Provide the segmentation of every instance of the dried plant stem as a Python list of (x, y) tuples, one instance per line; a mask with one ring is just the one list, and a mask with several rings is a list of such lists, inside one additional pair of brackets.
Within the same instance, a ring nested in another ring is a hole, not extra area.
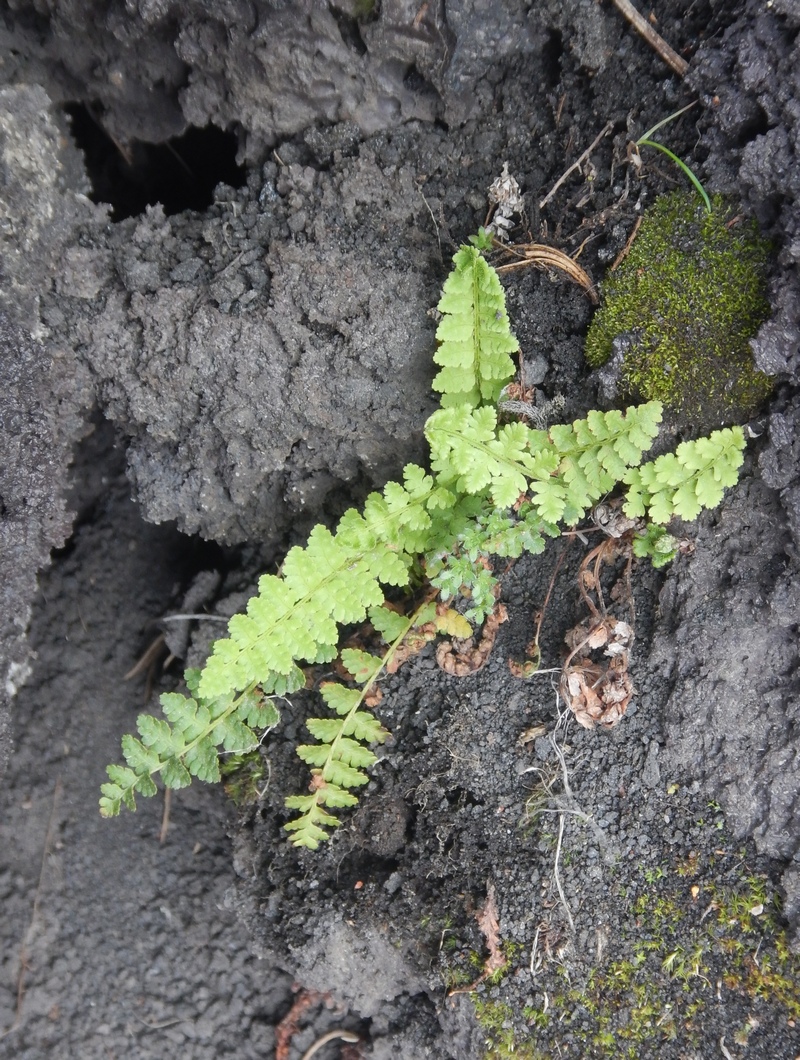
[(654, 29), (629, 0), (613, 0), (614, 4), (623, 16), (630, 22), (633, 27), (673, 71), (681, 77), (685, 76), (689, 66), (688, 62), (678, 55)]
[(559, 866), (565, 821), (565, 813), (559, 814), (559, 831), (554, 863), (554, 878), (560, 899), (567, 916), (572, 932), (575, 932), (575, 926), (571, 911), (566, 899), (560, 877)]
[(613, 122), (609, 121), (591, 144), (572, 164), (561, 176), (552, 187), (548, 193), (539, 203), (540, 210), (547, 204), (557, 191), (574, 171), (579, 168), (590, 155), (604, 137), (608, 135), (613, 129)]
[(567, 255), (558, 249), (542, 244), (524, 244), (511, 247), (503, 247), (504, 250), (517, 256), (520, 260), (496, 267), (496, 271), (500, 274), (531, 265), (538, 268), (556, 268), (563, 272), (585, 289), (593, 303), (597, 304), (598, 300), (594, 285), (586, 271)]
[(335, 1040), (341, 1040), (348, 1043), (357, 1043), (361, 1041), (360, 1036), (352, 1032), (341, 1029), (335, 1029), (326, 1033), (314, 1043), (303, 1055), (301, 1060), (310, 1060), (314, 1056), (328, 1043)]

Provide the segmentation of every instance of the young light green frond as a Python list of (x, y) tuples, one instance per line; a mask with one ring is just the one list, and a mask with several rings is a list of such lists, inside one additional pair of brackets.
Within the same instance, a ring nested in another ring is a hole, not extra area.
[(663, 567), (674, 559), (678, 552), (679, 542), (661, 526), (652, 524), (647, 525), (644, 531), (634, 537), (632, 545), (634, 555), (641, 558), (649, 558), (654, 568)]
[(597, 451), (600, 462), (611, 474), (617, 476), (619, 469), (640, 463), (643, 451), (648, 449), (657, 435), (662, 417), (663, 409), (660, 402), (654, 401), (642, 405), (628, 407), (624, 413), (615, 409), (605, 412), (594, 410), (588, 413), (584, 420), (576, 420), (570, 427), (575, 441), (571, 443), (565, 438), (566, 445), (559, 445), (559, 449), (566, 454), (574, 448)]
[(302, 810), (302, 816), (285, 824), (295, 846), (310, 845), (305, 841), (310, 837), (316, 845), (327, 836), (324, 824), (316, 812), (320, 805), (349, 806), (356, 802), (355, 796), (347, 795), (347, 801), (341, 801), (351, 788), (364, 785), (369, 778), (364, 771), (377, 761), (376, 755), (365, 745), (385, 742), (389, 734), (375, 717), (362, 707), (380, 674), (394, 656), (402, 642), (415, 625), (429, 620), (435, 608), (427, 602), (411, 616), (398, 616), (383, 607), (374, 607), (370, 613), (377, 626), (393, 632), (394, 636), (382, 657), (378, 658), (360, 650), (346, 648), (342, 654), (344, 665), (364, 684), (361, 689), (348, 688), (335, 682), (325, 682), (319, 687), (324, 701), (338, 716), (333, 718), (311, 718), (306, 723), (309, 730), (320, 742), (301, 746), (297, 750), (299, 757), (314, 768), (310, 796), (292, 796), (285, 801), (288, 808)]
[(510, 507), (527, 488), (526, 471), (531, 477), (539, 472), (527, 449), (528, 429), (521, 423), (506, 425), (498, 430), (495, 410), (488, 407), (477, 409), (462, 407), (443, 409), (431, 416), (426, 426), (426, 433), (431, 449), (432, 468), (447, 485), (454, 479), (455, 489), (460, 493), (478, 494), (490, 489), (495, 506), (501, 508)]
[(488, 490), (497, 509), (511, 507), (529, 488), (540, 517), (548, 522), (574, 521), (621, 479), (631, 464), (641, 461), (640, 442), (649, 444), (657, 432), (661, 406), (654, 402), (649, 406), (628, 409), (625, 415), (615, 410), (607, 413), (595, 412), (585, 420), (552, 427), (547, 435), (515, 422), (498, 428), (495, 411), (491, 408), (472, 409), (465, 407), (442, 409), (431, 416), (425, 429), (431, 449), (433, 469), (440, 480), (462, 493), (478, 494)]
[[(319, 792), (309, 796), (294, 796), (287, 798), (286, 803), (289, 808), (302, 810), (301, 816), (287, 823), (284, 827), (292, 833), (292, 843), (296, 846), (316, 850), (321, 842), (329, 838), (329, 834), (325, 829), (335, 828), (341, 824), (338, 818), (323, 809), (323, 805), (352, 805), (351, 801), (340, 803), (324, 800)], [(354, 802), (358, 801), (347, 792), (342, 792)]]
[(366, 503), (363, 516), (351, 509), (342, 519), (335, 535), (319, 524), (312, 531), (306, 548), (294, 547), (287, 555), (281, 575), (264, 575), (259, 581), (259, 593), (248, 602), (247, 614), (234, 616), (229, 623), (229, 637), (216, 642), (197, 685), (204, 698), (215, 699), (254, 685), (275, 681), (274, 675), (296, 676), (298, 662), (331, 658), (341, 624), (362, 622), (369, 608), (380, 605), (385, 597), (380, 585), (407, 585), (411, 557), (427, 545), (431, 518), (425, 505), (436, 489), (432, 478), (413, 465), (406, 468), (405, 485), (389, 483), (382, 494), (372, 493)]
[[(174, 693), (163, 693), (160, 701), (165, 717), (159, 718), (146, 714), (139, 715), (137, 726), (141, 740), (129, 735), (123, 737), (121, 748), (128, 767), (109, 766), (107, 771), (111, 783), (102, 786), (101, 813), (104, 817), (119, 814), (122, 805), (135, 810), (134, 791), (149, 797), (156, 793), (155, 776), (160, 775), (166, 787), (175, 789), (187, 786), (193, 777), (209, 782), (218, 782), (220, 778), (219, 758), (220, 748), (228, 752), (242, 752), (256, 748), (259, 740), (248, 722), (268, 731), (279, 719), (275, 705), (253, 686), (240, 696), (208, 702)], [(197, 671), (187, 671), (188, 684), (196, 690), (198, 686)]]
[(504, 293), (496, 272), (487, 263), (475, 246), (463, 246), (453, 258), (454, 270), (446, 280), (438, 308), (442, 316), (436, 335), (439, 345), (433, 360), (442, 367), (432, 383), (433, 389), (442, 394), (442, 406), (461, 405), (472, 407), (497, 401), (504, 385), (514, 376), (515, 366), (509, 355), (518, 352), (519, 346), (510, 329), (506, 311)]
[(743, 458), (745, 439), (742, 429), (738, 426), (713, 432), (709, 437), (681, 443), (675, 453), (665, 454), (653, 461), (628, 471), (623, 479), (628, 487), (624, 510), (631, 517), (640, 517), (647, 514), (654, 523), (666, 524), (674, 515), (689, 520), (695, 519), (701, 510), (716, 507), (721, 501), (725, 488), (735, 485)]
[[(184, 788), (193, 776), (212, 783), (220, 779), (220, 754), (254, 751), (265, 733), (280, 721), (273, 699), (304, 688), (307, 679), (299, 664), (324, 665), (339, 657), (359, 688), (328, 680), (319, 689), (330, 715), (306, 721), (313, 742), (300, 746), (297, 754), (312, 768), (308, 794), (289, 796), (285, 806), (296, 814), (285, 826), (295, 846), (316, 849), (341, 822), (334, 811), (357, 805), (353, 789), (365, 785), (379, 745), (390, 735), (371, 710), (382, 698), (375, 682), (405, 656), (397, 652), (416, 627), (413, 651), (436, 629), (463, 639), (495, 609), (498, 585), (490, 558), (542, 552), (546, 536), (558, 536), (561, 525), (574, 525), (603, 495), (626, 483), (625, 513), (649, 517), (650, 525), (632, 541), (635, 554), (649, 556), (657, 567), (669, 561), (679, 546), (659, 525), (676, 515), (692, 519), (702, 508), (714, 506), (737, 477), (745, 441), (738, 427), (678, 446), (677, 451), (641, 466), (642, 455), (657, 435), (662, 409), (656, 401), (624, 411), (590, 411), (584, 419), (542, 430), (518, 422), (499, 424), (496, 407), (504, 385), (512, 378), (518, 345), (509, 328), (503, 291), (496, 273), (473, 246), (459, 249), (439, 304), (436, 390), (442, 394), (442, 408), (431, 416), (424, 430), (430, 447), (430, 472), (415, 464), (406, 465), (402, 478), (369, 495), (361, 511), (347, 510), (334, 532), (318, 524), (304, 546), (290, 549), (278, 574), (263, 575), (245, 613), (230, 618), (227, 636), (216, 642), (203, 670), (186, 670), (187, 697), (172, 692), (161, 697), (164, 717), (140, 716), (137, 736), (123, 737), (124, 765), (110, 765), (99, 806), (105, 817), (136, 807), (135, 795), (153, 796), (159, 773), (168, 788)], [(423, 572), (434, 591), (412, 616), (397, 614), (385, 603), (385, 586), (404, 587)], [(381, 655), (338, 646), (342, 626), (361, 622), (367, 617), (388, 646)], [(461, 594), (467, 606), (445, 609), (440, 603)]]

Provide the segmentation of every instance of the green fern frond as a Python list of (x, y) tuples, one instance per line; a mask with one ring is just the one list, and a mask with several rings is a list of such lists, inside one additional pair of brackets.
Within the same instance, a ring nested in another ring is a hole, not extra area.
[(363, 621), (369, 608), (383, 603), (382, 585), (407, 585), (412, 557), (428, 545), (432, 521), (428, 503), (434, 510), (442, 504), (442, 491), (436, 489), (432, 478), (413, 464), (405, 468), (405, 484), (388, 483), (382, 494), (372, 493), (367, 499), (362, 515), (352, 508), (342, 517), (335, 535), (319, 524), (312, 531), (306, 548), (295, 547), (288, 552), (281, 575), (263, 575), (259, 581), (259, 593), (249, 601), (246, 614), (234, 616), (229, 623), (229, 637), (216, 642), (199, 681), (203, 697), (218, 697), (262, 681), (272, 673), (288, 675), (299, 661), (328, 661), (335, 658), (340, 625)]
[(694, 520), (701, 510), (713, 508), (720, 503), (725, 489), (736, 484), (746, 443), (742, 427), (736, 426), (713, 432), (709, 437), (681, 443), (674, 453), (665, 454), (653, 461), (627, 471), (623, 479), (628, 487), (624, 508), (625, 514), (632, 518), (647, 515), (653, 522), (663, 524), (675, 516), (688, 520)]
[(559, 527), (542, 519), (536, 507), (530, 502), (523, 503), (515, 512), (498, 510), (487, 500), (483, 511), (472, 519), (463, 530), (454, 536), (452, 543), (447, 550), (430, 554), (425, 559), (426, 576), (445, 601), (458, 595), (465, 595), (469, 600), (466, 618), (481, 624), (495, 607), (497, 580), (485, 562), (492, 556), (515, 559), (525, 553), (536, 555), (545, 550), (545, 537), (557, 537), (560, 533)]
[(373, 609), (370, 618), (375, 629), (391, 629), (394, 635), (385, 653), (379, 658), (359, 650), (347, 649), (342, 653), (342, 662), (362, 688), (354, 689), (335, 682), (324, 682), (320, 688), (322, 698), (337, 718), (309, 718), (305, 724), (318, 743), (297, 747), (299, 758), (312, 766), (311, 794), (286, 797), (286, 808), (300, 811), (300, 815), (284, 825), (294, 845), (315, 850), (341, 822), (329, 809), (354, 806), (358, 801), (350, 789), (364, 785), (369, 780), (365, 770), (377, 761), (377, 756), (365, 744), (383, 744), (390, 734), (371, 713), (363, 708), (365, 700), (380, 675), (393, 658), (401, 644), (414, 627), (430, 621), (435, 617), (435, 606), (427, 602), (409, 617), (399, 616), (383, 607)]
[(518, 352), (519, 344), (511, 332), (505, 305), (505, 296), (497, 275), (474, 246), (463, 246), (453, 258), (454, 268), (445, 282), (442, 295), (437, 307), (442, 316), (436, 335), (439, 345), (434, 357), (434, 362), (442, 367), (432, 384), (434, 390), (442, 394), (441, 405), (445, 407), (460, 405), (476, 407), (484, 403), (496, 403), (505, 384), (514, 376), (516, 369), (510, 355)]
[(441, 298), (435, 387), (442, 395), (442, 406), (424, 428), (431, 450), (431, 471), (408, 464), (402, 480), (368, 496), (362, 511), (348, 510), (334, 532), (315, 526), (305, 547), (289, 551), (279, 575), (264, 575), (244, 614), (231, 618), (227, 638), (217, 641), (203, 671), (186, 671), (187, 695), (162, 695), (163, 718), (141, 715), (137, 735), (123, 737), (124, 765), (108, 766), (108, 782), (102, 786), (101, 814), (115, 816), (124, 804), (133, 811), (136, 795), (155, 795), (157, 774), (169, 788), (183, 788), (195, 777), (212, 782), (220, 779), (220, 754), (248, 752), (279, 719), (271, 697), (289, 694), (305, 685), (300, 663), (323, 663), (337, 658), (341, 626), (368, 618), (389, 647), (381, 657), (355, 648), (341, 651), (342, 661), (359, 688), (327, 681), (320, 692), (332, 716), (308, 719), (307, 726), (314, 741), (297, 749), (313, 773), (309, 794), (290, 796), (285, 805), (299, 814), (285, 825), (295, 845), (315, 849), (340, 822), (335, 811), (358, 803), (353, 790), (365, 784), (376, 757), (373, 749), (389, 735), (365, 704), (368, 694), (414, 628), (423, 641), (437, 629), (462, 638), (471, 634), (468, 620), (454, 608), (440, 613), (431, 602), (407, 618), (384, 606), (384, 586), (406, 586), (420, 563), (442, 600), (462, 593), (471, 599), (466, 618), (481, 622), (494, 607), (496, 584), (489, 558), (542, 552), (546, 537), (577, 521), (604, 495), (624, 482), (626, 515), (648, 515), (652, 523), (633, 542), (634, 551), (661, 565), (673, 557), (678, 544), (658, 526), (676, 514), (690, 520), (703, 508), (717, 505), (725, 488), (735, 483), (744, 445), (744, 433), (736, 427), (678, 447), (677, 451), (640, 467), (642, 455), (657, 434), (662, 409), (658, 401), (622, 411), (591, 412), (582, 420), (537, 431), (521, 423), (499, 424), (494, 406), (515, 369), (510, 355), (519, 348), (510, 331), (500, 282), (474, 246), (460, 249)]
[(649, 558), (654, 568), (658, 569), (670, 563), (678, 555), (679, 542), (661, 526), (648, 523), (643, 532), (634, 536), (632, 544), (633, 554), (640, 558)]
[[(135, 811), (135, 793), (152, 797), (157, 791), (153, 777), (159, 773), (166, 787), (176, 789), (189, 786), (192, 776), (209, 783), (220, 780), (219, 748), (232, 753), (248, 752), (258, 746), (259, 739), (254, 730), (265, 732), (277, 725), (280, 719), (274, 703), (254, 687), (239, 696), (207, 701), (174, 693), (165, 693), (159, 698), (166, 720), (143, 714), (136, 720), (140, 739), (127, 734), (121, 742), (126, 766), (113, 765), (106, 768), (110, 780), (101, 787), (100, 813), (106, 817), (116, 816), (124, 805)], [(198, 670), (187, 672), (187, 684), (196, 686)]]
[(640, 463), (643, 449), (649, 446), (657, 433), (661, 415), (661, 405), (655, 401), (623, 412), (596, 412), (570, 425), (555, 425), (546, 432), (515, 423), (498, 427), (494, 408), (473, 409), (466, 407), (439, 410), (429, 418), (425, 431), (431, 450), (432, 467), (439, 481), (456, 492), (476, 494), (488, 490), (497, 509), (510, 507), (529, 490), (540, 517), (548, 523), (577, 521), (603, 494), (610, 492), (631, 466)]

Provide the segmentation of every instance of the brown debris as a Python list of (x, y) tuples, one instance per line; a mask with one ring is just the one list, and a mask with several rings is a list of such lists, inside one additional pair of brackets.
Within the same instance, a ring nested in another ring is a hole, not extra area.
[(436, 657), (437, 663), (442, 670), (454, 676), (465, 676), (477, 672), (485, 665), (491, 653), (500, 625), (509, 618), (504, 604), (496, 604), (491, 614), (487, 617), (478, 640), (474, 637), (463, 639), (444, 640), (437, 646)]
[(496, 894), (494, 885), (489, 883), (487, 889), (487, 895), (485, 903), (475, 914), (479, 928), (484, 937), (489, 953), (480, 976), (470, 985), (453, 989), (449, 993), (448, 997), (461, 993), (470, 993), (489, 977), (505, 968), (508, 962), (506, 957), (503, 953), (501, 944), (499, 919), (496, 901)]
[(509, 670), (512, 676), (522, 680), (531, 678), (539, 671), (541, 664), (541, 652), (537, 643), (534, 639), (525, 649), (525, 658), (521, 660), (509, 658), (508, 663)]
[(413, 627), (405, 636), (403, 640), (395, 650), (391, 658), (387, 663), (385, 668), (387, 673), (394, 674), (402, 664), (420, 652), (430, 641), (434, 639), (437, 633), (436, 623), (432, 621), (421, 625)]
[(566, 254), (556, 248), (541, 244), (529, 243), (504, 248), (509, 252), (515, 254), (520, 260), (496, 267), (498, 274), (532, 265), (541, 269), (555, 268), (563, 272), (585, 289), (593, 303), (597, 305), (598, 297), (591, 279), (584, 269)]
[(303, 990), (296, 986), (297, 996), (289, 1011), (275, 1028), (275, 1060), (289, 1060), (292, 1041), (299, 1030), (301, 1020), (307, 1011), (321, 1003), (330, 1001), (330, 995), (311, 990)]
[(489, 954), (484, 966), (484, 975), (488, 976), (505, 967), (507, 961), (501, 950), (500, 929), (494, 884), (489, 883), (487, 891), (487, 897), (483, 906), (476, 914), (477, 923), (485, 939)]
[[(563, 666), (559, 691), (581, 726), (590, 730), (598, 725), (610, 728), (617, 724), (624, 714), (634, 693), (633, 681), (628, 671), (630, 654), (635, 636), (633, 624), (615, 617), (607, 612), (601, 584), (602, 567), (624, 555), (628, 560), (624, 577), (617, 580), (610, 593), (613, 599), (633, 612), (633, 604), (629, 581), (631, 551), (629, 530), (627, 536), (609, 537), (586, 556), (579, 570), (578, 583), (581, 594), (590, 614), (566, 633), (565, 640), (570, 652)], [(592, 659), (592, 653), (601, 651), (603, 659)]]
[(520, 735), (517, 740), (517, 746), (524, 747), (547, 734), (547, 726), (543, 724), (536, 724), (525, 729)]
[(627, 671), (627, 655), (613, 658), (605, 671), (601, 665), (587, 663), (583, 665), (565, 668), (562, 673), (561, 684), (561, 693), (581, 726), (590, 730), (598, 725), (610, 728), (617, 724), (624, 714), (634, 692), (633, 682)]
[(591, 154), (598, 145), (613, 129), (614, 125), (613, 121), (608, 121), (604, 127), (592, 143), (567, 169), (558, 179), (544, 198), (539, 203), (539, 210), (543, 209), (558, 190), (566, 181), (572, 172), (580, 170), (582, 165), (587, 161)]

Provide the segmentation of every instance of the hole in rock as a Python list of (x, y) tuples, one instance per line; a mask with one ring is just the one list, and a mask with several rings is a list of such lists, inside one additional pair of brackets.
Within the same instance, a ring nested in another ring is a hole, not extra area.
[(222, 182), (236, 188), (246, 183), (246, 169), (236, 164), (237, 139), (234, 133), (207, 126), (202, 129), (191, 127), (182, 135), (160, 144), (136, 141), (126, 144), (116, 143), (106, 132), (90, 107), (79, 103), (70, 103), (64, 108), (70, 119), (75, 141), (84, 154), (87, 172), (92, 185), (91, 200), (112, 205), (112, 221), (118, 221), (143, 213), (146, 206), (161, 203), (167, 216), (186, 210), (202, 211), (212, 203), (214, 188)]

